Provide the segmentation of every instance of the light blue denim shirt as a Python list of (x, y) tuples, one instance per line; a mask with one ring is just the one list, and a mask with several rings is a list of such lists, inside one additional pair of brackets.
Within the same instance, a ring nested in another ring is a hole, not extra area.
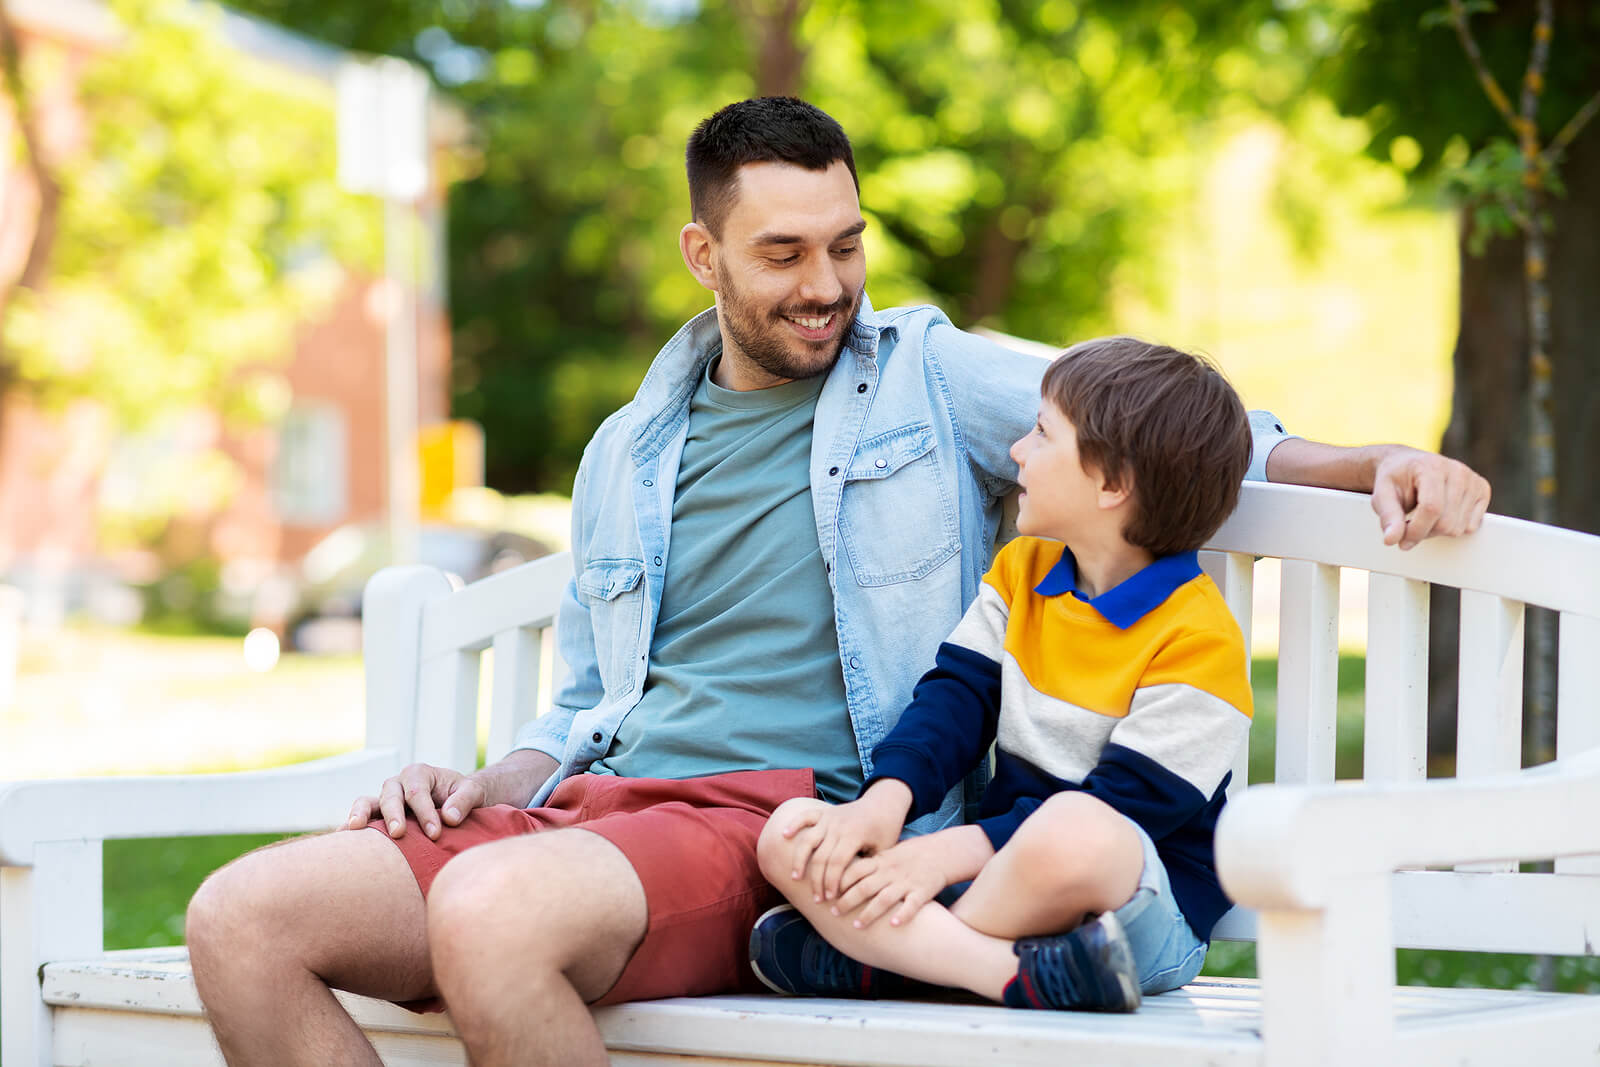
[[(943, 639), (954, 629), (990, 565), (1003, 497), (1013, 489), (1016, 470), (1008, 448), (1034, 424), (1045, 361), (956, 329), (942, 313), (929, 305), (876, 311), (865, 301), (817, 401), (809, 467), (816, 531), (832, 589), (847, 703), (865, 778), (871, 775), (870, 753), (894, 724)], [(559, 648), (570, 673), (555, 695), (555, 708), (520, 731), (514, 747), (540, 750), (561, 763), (528, 804), (539, 805), (562, 778), (584, 771), (609, 749), (618, 726), (640, 699), (665, 576), (675, 482), (687, 431), (689, 401), (707, 362), (721, 350), (720, 332), (714, 308), (689, 321), (658, 354), (633, 401), (604, 421), (586, 449), (573, 487), (572, 538), (575, 574), (563, 597), (557, 625)], [(1250, 476), (1264, 479), (1265, 456), (1285, 434), (1269, 413), (1252, 413), (1256, 452)], [(956, 790), (940, 810), (917, 825), (923, 832), (957, 821), (960, 805)]]

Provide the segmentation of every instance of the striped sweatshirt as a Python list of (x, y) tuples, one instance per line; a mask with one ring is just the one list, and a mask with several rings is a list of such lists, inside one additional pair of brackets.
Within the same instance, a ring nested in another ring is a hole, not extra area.
[(1018, 537), (1001, 550), (962, 621), (943, 644), (894, 730), (873, 750), (870, 783), (883, 777), (903, 780), (914, 794), (908, 820), (938, 809), (944, 794), (995, 747), (994, 777), (982, 798), (978, 822), (997, 850), (1048, 796), (1066, 790), (1085, 790), (1139, 824), (1151, 837), (1169, 874), (1176, 904), (1202, 940), (1230, 905), (1215, 874), (1213, 838), (1233, 760), (1246, 739), (1252, 710), (1243, 636), (1214, 583), (1200, 570), (1195, 552), (1163, 557), (1092, 600), (1077, 591), (1074, 557), (1058, 542)]

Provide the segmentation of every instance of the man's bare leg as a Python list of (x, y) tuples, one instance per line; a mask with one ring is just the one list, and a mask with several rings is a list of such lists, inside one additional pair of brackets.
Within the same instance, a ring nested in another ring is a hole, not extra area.
[(197, 892), (188, 910), (187, 937), (196, 985), (226, 1060), (233, 1065), (379, 1065), (373, 1047), (330, 992), (330, 986), (397, 1001), (432, 995), (424, 902), (411, 870), (394, 844), (378, 832), (360, 829), (300, 839), (249, 854), (215, 873)]
[(577, 828), (497, 841), (463, 853), (442, 870), (429, 892), (427, 917), (435, 979), (476, 1067), (607, 1064), (607, 1055), (587, 1006), (613, 986), (647, 931), (648, 909), (641, 880), (623, 853), (603, 837)]

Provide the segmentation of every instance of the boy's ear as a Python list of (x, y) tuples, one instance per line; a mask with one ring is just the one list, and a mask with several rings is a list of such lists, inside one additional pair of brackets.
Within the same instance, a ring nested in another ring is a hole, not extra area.
[(680, 251), (686, 265), (698, 282), (707, 289), (716, 292), (719, 288), (716, 269), (716, 261), (713, 251), (714, 240), (706, 227), (697, 221), (685, 225), (680, 232)]
[(1103, 510), (1113, 510), (1121, 506), (1128, 501), (1132, 494), (1127, 479), (1113, 480), (1099, 475), (1100, 485), (1097, 502), (1099, 508)]

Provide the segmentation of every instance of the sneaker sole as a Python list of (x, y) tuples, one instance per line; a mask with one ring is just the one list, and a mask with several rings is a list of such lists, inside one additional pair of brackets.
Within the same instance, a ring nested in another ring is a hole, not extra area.
[(1106, 961), (1115, 971), (1119, 991), (1122, 996), (1122, 1004), (1100, 1009), (1107, 1012), (1128, 1013), (1136, 1011), (1142, 1003), (1142, 993), (1133, 977), (1137, 972), (1125, 930), (1113, 912), (1105, 912), (1097, 919), (1106, 929)]
[(760, 916), (753, 925), (749, 940), (748, 955), (752, 971), (760, 982), (776, 995), (791, 996), (797, 995), (779, 986), (763, 972), (757, 961), (760, 952), (762, 939), (761, 932), (762, 925), (770, 918), (777, 915), (797, 911), (792, 905), (782, 904), (769, 909)]

